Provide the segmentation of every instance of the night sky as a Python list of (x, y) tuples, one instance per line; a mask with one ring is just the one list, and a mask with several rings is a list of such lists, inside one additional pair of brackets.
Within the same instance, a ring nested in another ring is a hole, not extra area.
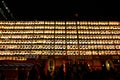
[[(120, 18), (119, 4), (116, 2), (108, 1), (110, 2), (98, 1), (99, 0), (94, 1), (88, 0), (90, 1), (84, 0), (4, 0), (8, 7), (14, 18), (10, 18), (12, 17), (10, 15), (6, 13), (7, 17), (7, 20), (119, 20)], [(0, 15), (0, 20), (5, 20), (1, 14)], [(2, 1), (0, 3), (0, 7), (3, 8)]]

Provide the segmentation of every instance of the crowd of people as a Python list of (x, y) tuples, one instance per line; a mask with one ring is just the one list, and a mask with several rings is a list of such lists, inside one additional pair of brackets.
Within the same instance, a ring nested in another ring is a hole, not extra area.
[[(61, 66), (58, 67), (53, 70), (47, 70), (45, 73), (45, 64), (34, 64), (31, 68), (28, 75), (27, 73), (26, 75), (25, 71), (25, 68), (18, 68), (18, 80), (120, 80), (120, 71), (119, 71), (116, 69), (110, 68), (112, 69), (108, 70), (107, 71), (106, 66), (102, 66), (102, 70), (90, 70), (90, 69), (87, 63), (74, 63), (74, 64), (67, 63), (65, 64), (66, 70), (64, 70), (64, 66), (62, 63)], [(2, 77), (3, 75), (2, 76), (2, 71), (0, 71), (0, 80), (4, 80), (6, 79)], [(119, 67), (118, 68), (119, 70)]]
[(44, 69), (45, 65), (43, 65), (35, 64), (32, 68), (29, 73), (28, 80), (120, 80), (120, 73), (118, 71), (111, 68), (109, 71), (106, 69), (106, 66), (104, 66), (103, 65), (102, 70), (96, 71), (98, 70), (92, 71), (90, 70), (87, 64), (88, 63), (82, 63), (78, 64), (76, 63), (72, 64), (66, 63), (66, 71), (64, 71), (64, 69), (62, 68), (64, 68), (63, 64), (58, 68), (57, 68), (53, 71), (47, 70), (47, 74), (45, 74)]

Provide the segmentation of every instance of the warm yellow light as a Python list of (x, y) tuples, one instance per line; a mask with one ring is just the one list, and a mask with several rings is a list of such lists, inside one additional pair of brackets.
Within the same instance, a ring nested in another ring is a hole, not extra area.
[(99, 24), (97, 25), (108, 25), (108, 22), (106, 21), (99, 21)]
[(65, 25), (65, 21), (56, 21), (55, 24), (58, 25)]
[(111, 21), (110, 20), (109, 25), (119, 25), (119, 22), (115, 21)]
[(66, 25), (75, 25), (77, 23), (74, 21), (68, 21), (67, 20)]

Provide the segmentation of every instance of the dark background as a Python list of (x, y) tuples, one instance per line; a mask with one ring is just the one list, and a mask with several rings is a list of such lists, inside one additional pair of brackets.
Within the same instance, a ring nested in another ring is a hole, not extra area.
[[(5, 19), (0, 13), (0, 20), (114, 20), (112, 21), (116, 20), (118, 21), (120, 20), (119, 3), (120, 2), (112, 1), (106, 1), (105, 3), (105, 0), (103, 1), (95, 0), (97, 1), (88, 0), (90, 1), (84, 0), (4, 0), (11, 13), (14, 16), (12, 17), (6, 12), (7, 19)], [(2, 0), (0, 3), (0, 6), (3, 10)], [(4, 10), (5, 12), (5, 9)]]

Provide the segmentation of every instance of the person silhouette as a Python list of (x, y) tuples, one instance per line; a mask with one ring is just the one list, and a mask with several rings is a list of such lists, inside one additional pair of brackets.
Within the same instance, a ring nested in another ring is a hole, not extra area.
[(40, 80), (40, 74), (39, 70), (40, 66), (37, 64), (35, 64), (30, 71), (29, 75), (28, 80)]

